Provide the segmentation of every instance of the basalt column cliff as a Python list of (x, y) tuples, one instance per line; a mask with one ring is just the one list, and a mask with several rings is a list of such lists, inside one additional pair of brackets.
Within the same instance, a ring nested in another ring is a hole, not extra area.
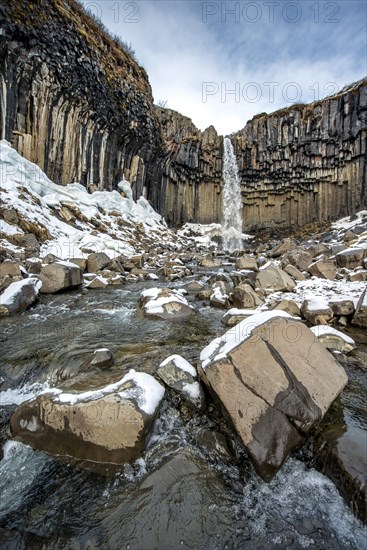
[(271, 224), (288, 226), (301, 225), (308, 222), (331, 219), (351, 214), (367, 204), (367, 79), (346, 88), (341, 94), (309, 105), (299, 105), (270, 114), (257, 116), (235, 135), (234, 141), (241, 177), (244, 211), (244, 220), (247, 227), (266, 226)]
[(121, 45), (109, 37), (75, 0), (6, 0), (0, 4), (1, 33), (0, 38), (0, 137), (9, 140), (20, 154), (39, 165), (51, 179), (61, 184), (78, 181), (87, 187), (112, 189), (124, 174), (135, 184), (135, 194), (141, 195), (148, 176), (148, 164), (154, 165), (155, 153), (161, 148), (158, 124), (155, 118), (151, 88), (145, 71)]
[[(367, 204), (367, 79), (346, 88), (341, 94), (309, 105), (297, 105), (268, 115), (264, 114), (257, 116), (232, 138), (240, 170), (243, 207), (243, 226), (248, 229), (271, 226), (293, 226), (315, 221), (327, 220), (351, 214)], [(169, 110), (159, 109), (158, 114), (168, 155), (161, 164), (161, 173), (157, 180), (160, 187), (160, 210), (169, 220), (178, 224), (188, 220), (206, 223), (220, 220), (223, 184), (221, 175), (222, 171), (223, 140), (212, 126), (203, 132), (198, 131), (189, 119)]]
[[(221, 219), (223, 182), (222, 177), (223, 140), (212, 125), (201, 133), (190, 119), (174, 111), (154, 106), (151, 88), (145, 71), (129, 53), (128, 49), (114, 40), (73, 0), (4, 0), (0, 7), (0, 138), (5, 138), (26, 158), (36, 163), (56, 182), (62, 184), (78, 181), (90, 189), (113, 189), (124, 175), (132, 183), (134, 198), (144, 194), (170, 224), (179, 225), (187, 221), (204, 223), (217, 222)], [(270, 225), (282, 227), (329, 219), (352, 213), (367, 204), (366, 130), (367, 126), (367, 81), (363, 80), (347, 88), (338, 95), (310, 105), (297, 105), (269, 115), (258, 115), (232, 138), (240, 171), (243, 206), (243, 227), (249, 230)]]
[(217, 134), (215, 129), (212, 125), (202, 133), (197, 129), (189, 118), (169, 109), (156, 108), (165, 145), (165, 151), (157, 166), (156, 185), (151, 196), (153, 203), (169, 222), (178, 225), (187, 222), (209, 223), (220, 220), (222, 199), (222, 172), (223, 138)]

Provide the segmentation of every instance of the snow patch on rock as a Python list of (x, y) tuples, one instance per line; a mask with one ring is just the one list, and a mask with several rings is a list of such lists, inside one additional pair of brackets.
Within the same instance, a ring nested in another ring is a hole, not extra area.
[(171, 355), (160, 364), (160, 368), (166, 365), (171, 362), (178, 368), (188, 373), (195, 378), (197, 377), (197, 372), (195, 368), (185, 359), (179, 355)]
[(291, 315), (281, 310), (257, 313), (245, 319), (229, 330), (222, 336), (215, 339), (207, 346), (202, 351), (200, 357), (203, 370), (209, 364), (225, 358), (228, 353), (245, 341), (250, 338), (254, 330), (271, 319), (280, 317), (294, 319)]

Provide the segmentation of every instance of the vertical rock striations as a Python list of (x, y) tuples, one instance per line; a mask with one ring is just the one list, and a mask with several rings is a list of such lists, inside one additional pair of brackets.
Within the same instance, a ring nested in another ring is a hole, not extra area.
[(168, 222), (178, 225), (188, 222), (210, 223), (221, 219), (221, 199), (223, 140), (212, 125), (202, 132), (197, 129), (190, 119), (173, 110), (156, 107), (156, 111), (160, 124), (164, 147), (156, 172), (156, 184), (151, 191), (150, 197), (154, 205), (166, 218)]
[[(351, 214), (367, 204), (367, 79), (348, 87), (339, 94), (309, 105), (298, 105), (269, 114), (258, 115), (246, 124), (245, 128), (232, 137), (240, 172), (243, 207), (243, 228), (300, 226), (306, 223), (328, 220)], [(150, 197), (157, 208), (171, 223), (180, 224), (187, 221), (194, 221), (204, 223), (221, 221), (223, 183), (222, 179), (223, 141), (212, 126), (202, 133), (192, 124), (191, 120), (173, 111), (161, 108), (157, 110), (166, 151), (155, 178), (157, 184)]]
[(301, 225), (313, 221), (325, 220), (351, 214), (367, 204), (367, 79), (346, 88), (342, 93), (309, 105), (297, 105), (268, 115), (262, 114), (255, 117), (239, 132), (233, 137), (240, 170), (244, 208), (244, 220), (247, 227), (266, 226), (270, 225), (287, 226)]
[(39, 165), (51, 179), (61, 184), (78, 181), (87, 186), (111, 189), (124, 173), (136, 186), (136, 194), (141, 195), (147, 174), (146, 164), (152, 161), (160, 139), (157, 122), (152, 108), (153, 102), (150, 85), (144, 69), (88, 16), (75, 0), (44, 0), (28, 2), (23, 0), (6, 0), (0, 7), (1, 32), (0, 37), (0, 138), (9, 140), (20, 154)]
[[(0, 138), (9, 140), (20, 154), (39, 165), (52, 180), (62, 184), (78, 181), (90, 189), (113, 189), (124, 175), (133, 185), (134, 199), (144, 194), (171, 224), (180, 225), (187, 221), (205, 223), (221, 221), (222, 189), (223, 140), (212, 125), (201, 133), (190, 120), (174, 111), (154, 106), (150, 84), (145, 71), (121, 44), (112, 39), (83, 9), (76, 0), (4, 0), (0, 6)], [(245, 229), (270, 226), (283, 227), (330, 219), (353, 212), (367, 204), (366, 130), (367, 126), (367, 79), (348, 87), (337, 95), (310, 105), (298, 105), (270, 114), (258, 115), (232, 138), (240, 172), (243, 207), (243, 225)]]

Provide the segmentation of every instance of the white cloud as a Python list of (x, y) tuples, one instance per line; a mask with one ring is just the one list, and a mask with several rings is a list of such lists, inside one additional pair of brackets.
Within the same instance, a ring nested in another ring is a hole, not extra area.
[[(129, 2), (106, 0), (98, 2), (104, 24), (124, 40), (132, 45), (149, 75), (155, 101), (167, 100), (168, 106), (189, 117), (202, 130), (212, 124), (223, 134), (238, 130), (258, 112), (270, 112), (296, 101), (308, 102), (326, 96), (347, 84), (363, 77), (366, 73), (366, 61), (360, 62), (366, 31), (365, 4), (361, 3), (346, 11), (343, 2), (336, 2), (338, 23), (328, 25), (322, 21), (330, 15), (330, 11), (322, 11), (324, 4), (320, 8), (319, 21), (315, 22), (315, 15), (310, 9), (315, 3), (302, 2), (302, 19), (293, 25), (280, 17), (284, 3), (280, 4), (277, 21), (277, 11), (274, 23), (269, 23), (267, 6), (262, 2), (261, 20), (252, 25), (242, 19), (236, 24), (233, 16), (227, 16), (227, 24), (221, 21), (220, 8), (223, 4), (230, 8), (235, 2), (211, 2), (219, 11), (213, 16), (208, 16), (206, 25), (202, 19), (203, 2), (140, 1)], [(203, 91), (207, 89), (204, 82), (213, 82), (217, 92), (203, 100)], [(139, 11), (134, 16), (139, 22), (129, 24), (127, 15), (134, 9), (131, 5), (139, 7)], [(115, 24), (113, 9), (120, 8), (120, 21)], [(234, 89), (238, 90), (236, 96), (227, 92)], [(83, 2), (93, 8), (96, 2)], [(273, 82), (274, 98), (271, 93), (272, 86)], [(247, 3), (240, 2), (241, 8)], [(257, 96), (259, 101), (252, 101)]]

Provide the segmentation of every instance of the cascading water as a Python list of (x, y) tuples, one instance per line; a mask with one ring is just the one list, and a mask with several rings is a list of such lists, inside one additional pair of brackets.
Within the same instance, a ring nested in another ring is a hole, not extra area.
[(224, 138), (223, 169), (223, 178), (224, 182), (222, 208), (222, 224), (224, 229), (223, 234), (223, 248), (229, 251), (234, 251), (242, 248), (242, 201), (240, 181), (238, 171), (237, 161), (230, 138)]

